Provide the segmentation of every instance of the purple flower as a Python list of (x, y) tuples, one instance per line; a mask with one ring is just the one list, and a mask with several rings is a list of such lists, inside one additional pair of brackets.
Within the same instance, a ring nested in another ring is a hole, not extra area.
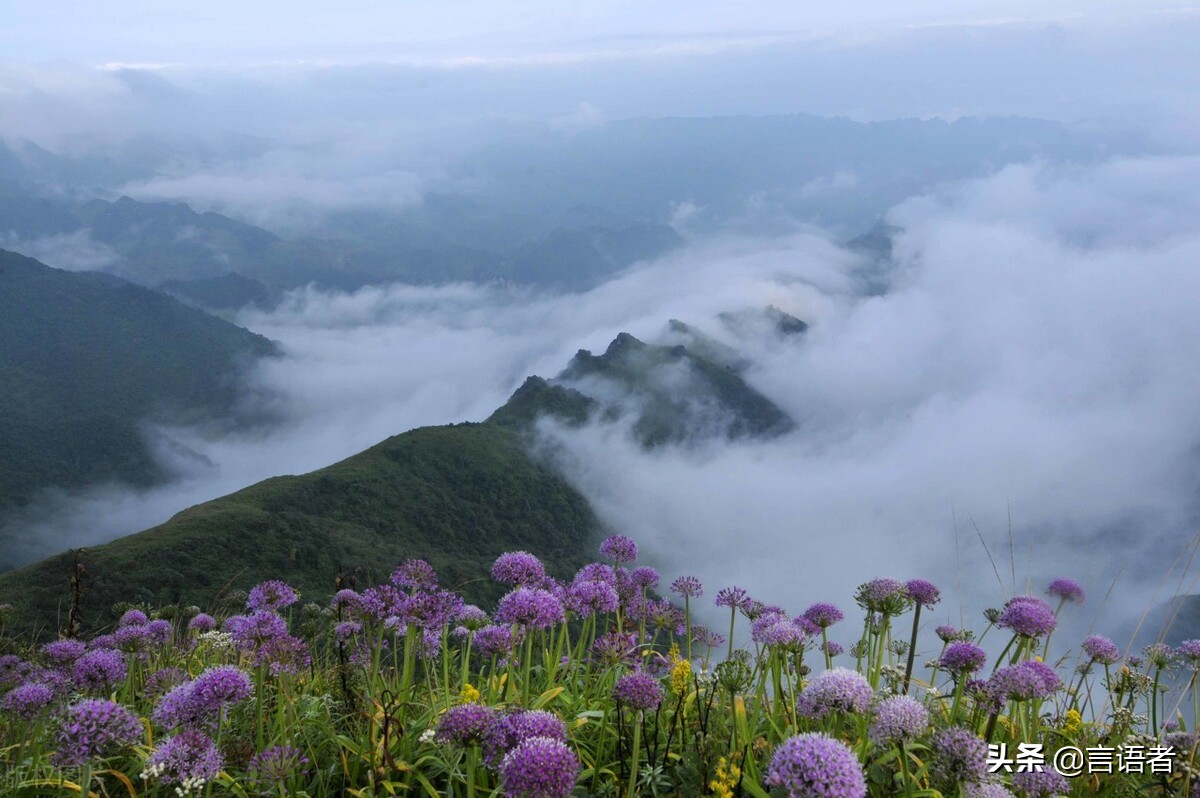
[(455, 614), (454, 619), (459, 625), (464, 627), (471, 631), (475, 631), (489, 624), (490, 620), (488, 614), (476, 605), (462, 604)]
[(732, 609), (743, 609), (749, 606), (751, 600), (746, 590), (740, 587), (734, 586), (719, 589), (715, 601), (716, 606), (723, 607), (728, 607)]
[(998, 782), (982, 781), (982, 782), (966, 785), (963, 794), (965, 798), (1013, 798), (1013, 794), (1002, 784)]
[(341, 612), (358, 612), (363, 608), (361, 595), (355, 591), (350, 589), (341, 589), (335, 593), (331, 600), (330, 605), (331, 609)]
[(574, 581), (567, 590), (566, 599), (568, 605), (572, 611), (579, 615), (603, 614), (616, 611), (620, 602), (620, 598), (615, 588), (609, 582), (596, 580)]
[(870, 728), (869, 735), (877, 744), (890, 743), (895, 744), (915, 738), (925, 732), (929, 725), (930, 717), (927, 709), (917, 699), (904, 695), (896, 695), (883, 700), (876, 709), (875, 719)]
[(251, 651), (274, 639), (286, 636), (288, 632), (286, 621), (276, 613), (265, 610), (259, 610), (250, 615), (233, 616), (225, 620), (224, 630), (230, 634), (234, 644), (243, 651)]
[(533, 629), (543, 629), (562, 622), (565, 616), (562, 602), (550, 592), (538, 588), (520, 587), (501, 598), (494, 617), (502, 623), (514, 624)]
[(912, 600), (904, 583), (898, 580), (889, 578), (877, 578), (861, 585), (856, 589), (855, 600), (858, 605), (869, 612), (881, 613), (888, 615), (897, 615), (908, 609)]
[(213, 740), (201, 732), (189, 729), (162, 741), (149, 759), (144, 775), (157, 777), (167, 784), (187, 785), (188, 791), (197, 789), (217, 777), (223, 767), (223, 759)]
[(148, 642), (159, 647), (165, 646), (170, 640), (174, 631), (171, 623), (164, 619), (156, 619), (148, 623), (145, 627), (145, 637)]
[(39, 682), (28, 682), (18, 686), (7, 693), (3, 700), (2, 706), (4, 711), (25, 720), (30, 720), (38, 715), (43, 709), (51, 704), (55, 698), (55, 692), (51, 687)]
[(1164, 643), (1157, 643), (1146, 646), (1143, 650), (1143, 653), (1147, 660), (1156, 668), (1160, 669), (1167, 668), (1174, 664), (1178, 657), (1178, 653), (1170, 646)]
[(752, 626), (752, 640), (764, 645), (794, 651), (803, 647), (807, 639), (804, 630), (782, 615), (769, 615), (758, 618)]
[(92, 759), (109, 755), (135, 743), (141, 738), (142, 725), (134, 715), (123, 707), (111, 701), (102, 699), (86, 699), (69, 707), (57, 733), (57, 750), (54, 761), (61, 766), (80, 766)]
[(617, 632), (610, 632), (596, 638), (591, 648), (592, 660), (605, 666), (612, 666), (622, 662), (633, 663), (637, 661), (637, 635)]
[(979, 736), (967, 729), (960, 727), (952, 727), (937, 732), (932, 738), (932, 749), (933, 755), (930, 771), (935, 780), (944, 786), (951, 787), (964, 783), (976, 783), (983, 780), (987, 773), (987, 745)]
[(1052, 581), (1047, 589), (1047, 594), (1059, 598), (1065, 602), (1077, 603), (1082, 604), (1085, 599), (1085, 594), (1083, 589), (1078, 583), (1073, 580), (1065, 578), (1059, 578)]
[(544, 565), (536, 556), (524, 551), (503, 553), (494, 563), (491, 569), (491, 575), (494, 580), (514, 586), (540, 586), (546, 577)]
[(823, 648), (826, 654), (831, 658), (841, 655), (844, 651), (844, 647), (840, 644), (834, 641), (827, 641)]
[(768, 767), (764, 782), (767, 786), (784, 788), (787, 798), (863, 798), (866, 794), (866, 782), (861, 766), (851, 749), (840, 741), (823, 734), (807, 733), (787, 738), (776, 750)]
[(249, 676), (234, 666), (215, 666), (204, 671), (194, 681), (178, 685), (162, 697), (152, 716), (156, 723), (169, 728), (184, 726), (192, 727), (212, 723), (227, 706), (244, 700), (251, 695), (252, 687)]
[(1180, 643), (1176, 650), (1178, 656), (1188, 661), (1194, 670), (1200, 669), (1200, 640), (1194, 639), (1189, 639)]
[(1012, 784), (1019, 794), (1025, 798), (1055, 798), (1070, 793), (1071, 789), (1068, 780), (1061, 774), (1052, 768), (1048, 767), (1042, 770), (1032, 770), (1013, 773)]
[(336, 624), (333, 631), (336, 638), (339, 642), (345, 642), (350, 639), (361, 633), (363, 628), (361, 623), (356, 621), (345, 621)]
[(134, 609), (130, 609), (123, 614), (119, 620), (118, 627), (121, 628), (131, 626), (142, 626), (149, 622), (146, 614), (140, 610)]
[(462, 747), (479, 744), (487, 740), (497, 722), (496, 714), (490, 707), (478, 704), (470, 703), (452, 707), (446, 710), (439, 719), (436, 732), (436, 739), (440, 742), (446, 742)]
[(635, 671), (619, 678), (612, 690), (612, 698), (618, 703), (635, 710), (648, 711), (657, 708), (661, 702), (664, 692), (661, 683), (653, 677), (641, 671)]
[(280, 580), (268, 580), (260, 583), (251, 589), (248, 595), (246, 606), (251, 612), (268, 611), (276, 611), (293, 604), (299, 599), (299, 595), (291, 586)]
[(660, 576), (657, 570), (648, 566), (642, 566), (634, 569), (631, 573), (631, 579), (636, 588), (652, 590), (657, 587), (660, 581)]
[(617, 586), (617, 579), (616, 572), (612, 566), (604, 563), (591, 563), (579, 569), (574, 578), (574, 581), (605, 581), (611, 584), (615, 589)]
[(922, 579), (912, 579), (907, 582), (905, 586), (909, 597), (917, 604), (922, 606), (929, 607), (936, 605), (941, 599), (940, 591), (934, 584)]
[(819, 719), (833, 711), (864, 713), (873, 701), (874, 693), (867, 679), (856, 671), (844, 668), (833, 668), (816, 675), (803, 690), (797, 700), (797, 710), (800, 715), (812, 719)]
[(217, 626), (216, 620), (211, 615), (204, 613), (197, 613), (189, 622), (187, 627), (189, 631), (200, 632), (205, 632), (214, 630)]
[(618, 563), (626, 563), (635, 561), (638, 556), (638, 546), (634, 540), (624, 535), (617, 534), (606, 538), (602, 543), (599, 549), (600, 553)]
[(1057, 622), (1053, 609), (1045, 602), (1039, 598), (1030, 596), (1020, 596), (1011, 599), (1007, 602), (997, 621), (998, 626), (1012, 630), (1015, 634), (1031, 638), (1042, 637), (1049, 634), (1056, 628)]
[(145, 649), (149, 640), (149, 626), (144, 625), (130, 625), (119, 627), (112, 636), (116, 648), (127, 653), (139, 652)]
[(830, 603), (819, 602), (813, 604), (803, 613), (803, 617), (820, 628), (824, 629), (844, 620), (844, 614), (839, 608)]
[(670, 587), (671, 591), (683, 597), (691, 598), (703, 595), (703, 588), (702, 584), (698, 578), (693, 576), (680, 576), (673, 581)]
[(165, 667), (154, 672), (147, 679), (144, 693), (150, 697), (156, 697), (187, 681), (187, 673), (178, 667)]
[(18, 684), (33, 670), (33, 666), (17, 655), (8, 654), (0, 656), (0, 690)]
[(725, 636), (704, 626), (693, 624), (692, 629), (692, 634), (693, 642), (704, 646), (710, 649), (717, 648), (723, 645), (726, 641)]
[(951, 643), (942, 654), (938, 662), (938, 666), (952, 674), (956, 678), (975, 673), (983, 667), (987, 659), (985, 651), (981, 647), (969, 642), (962, 641)]
[(267, 748), (250, 759), (247, 768), (251, 783), (255, 785), (261, 793), (266, 794), (285, 786), (294, 777), (302, 778), (308, 775), (305, 766), (309, 764), (308, 758), (304, 756), (299, 748), (287, 745)]
[(970, 633), (950, 625), (938, 625), (935, 630), (935, 634), (945, 643), (949, 643), (957, 641), (967, 641), (970, 637)]
[(421, 559), (410, 559), (401, 563), (393, 573), (391, 579), (392, 584), (415, 591), (426, 590), (434, 590), (438, 584), (438, 579), (435, 571), (429, 563)]
[(1016, 701), (1049, 698), (1061, 685), (1061, 680), (1052, 668), (1044, 663), (1029, 659), (1016, 665), (1002, 668), (992, 675), (988, 683), (996, 694)]
[(61, 667), (70, 665), (86, 653), (86, 647), (82, 642), (72, 639), (61, 639), (42, 646), (41, 652), (48, 662), (52, 665)]
[(485, 763), (491, 768), (497, 767), (508, 752), (525, 740), (534, 737), (545, 737), (567, 742), (567, 733), (565, 723), (555, 714), (540, 710), (527, 710), (504, 715), (494, 726), (485, 744)]
[(115, 684), (124, 680), (127, 670), (125, 660), (121, 653), (110, 649), (97, 649), (86, 653), (75, 662), (72, 677), (73, 681), (80, 689), (108, 691)]
[(479, 652), (481, 656), (486, 658), (505, 655), (513, 649), (515, 642), (511, 626), (491, 625), (482, 628), (475, 633), (473, 640), (473, 645)]
[(1118, 661), (1121, 655), (1119, 647), (1111, 639), (1097, 634), (1086, 638), (1083, 644), (1083, 648), (1093, 662), (1099, 662), (1105, 665), (1110, 665)]
[(506, 798), (567, 798), (574, 789), (579, 769), (579, 760), (572, 750), (562, 741), (551, 737), (530, 737), (520, 743), (504, 757), (500, 769), (501, 782)]
[(282, 673), (297, 674), (308, 668), (311, 663), (311, 658), (307, 645), (302, 639), (289, 635), (285, 635), (267, 641), (255, 651), (254, 660), (255, 666), (266, 665), (270, 674), (275, 677)]

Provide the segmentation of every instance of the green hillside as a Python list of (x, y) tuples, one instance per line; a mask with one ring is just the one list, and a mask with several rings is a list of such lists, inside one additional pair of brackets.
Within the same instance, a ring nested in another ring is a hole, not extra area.
[[(351, 458), (306, 475), (275, 477), (227, 496), (185, 510), (158, 527), (86, 551), (80, 556), (88, 577), (82, 604), (84, 624), (95, 627), (111, 621), (110, 608), (117, 601), (211, 605), (224, 590), (249, 587), (268, 575), (288, 580), (312, 600), (331, 595), (338, 572), (366, 587), (386, 578), (401, 559), (412, 557), (426, 558), (444, 579), (475, 601), (495, 600), (498, 586), (482, 578), (494, 557), (510, 549), (537, 550), (560, 576), (586, 562), (597, 524), (585, 499), (525, 453), (516, 432), (490, 424), (462, 424), (419, 429), (391, 438)], [(0, 601), (14, 604), (18, 625), (63, 616), (70, 600), (71, 554), (63, 554), (0, 576)]]
[(160, 294), (107, 275), (56, 270), (21, 255), (0, 250), (0, 418), (0, 514), (29, 500), (40, 487), (53, 486), (72, 488), (107, 479), (146, 484), (159, 476), (138, 426), (147, 419), (195, 422), (231, 416), (238, 402), (238, 371), (248, 360), (274, 352), (271, 341)]

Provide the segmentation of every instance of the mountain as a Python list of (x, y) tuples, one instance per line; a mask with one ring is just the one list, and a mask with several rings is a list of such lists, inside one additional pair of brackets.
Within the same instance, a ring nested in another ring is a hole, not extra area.
[[(553, 381), (531, 376), (488, 421), (518, 428), (527, 426), (543, 414), (574, 425), (594, 417), (607, 421), (629, 418), (634, 432), (645, 446), (692, 442), (707, 438), (766, 438), (786, 433), (795, 427), (793, 420), (774, 403), (746, 383), (736, 369), (699, 354), (684, 345), (664, 346), (648, 344), (627, 333), (620, 333), (600, 356), (581, 349)], [(677, 322), (670, 327), (674, 331), (688, 327)]]
[(51, 486), (71, 489), (106, 480), (146, 485), (163, 477), (150, 452), (141, 427), (146, 420), (191, 423), (229, 420), (239, 411), (239, 372), (254, 358), (270, 355), (276, 350), (269, 340), (156, 292), (103, 273), (62, 271), (17, 254), (0, 250), (0, 418), (0, 515), (28, 501), (40, 489)]
[[(349, 459), (305, 475), (275, 477), (225, 497), (184, 510), (160, 526), (87, 550), (78, 556), (86, 572), (86, 591), (80, 603), (85, 624), (95, 627), (114, 621), (109, 609), (118, 601), (212, 605), (227, 590), (249, 587), (267, 576), (284, 579), (299, 588), (310, 601), (329, 597), (339, 574), (363, 587), (383, 581), (401, 559), (424, 557), (435, 567), (445, 583), (461, 587), (468, 599), (482, 603), (499, 597), (496, 585), (480, 577), (499, 553), (519, 548), (539, 552), (555, 575), (564, 576), (586, 562), (598, 525), (585, 499), (526, 452), (518, 432), (493, 424), (461, 424), (419, 429), (395, 436)], [(14, 605), (17, 626), (28, 627), (60, 616), (70, 600), (74, 557), (69, 552), (0, 576), (0, 601)]]

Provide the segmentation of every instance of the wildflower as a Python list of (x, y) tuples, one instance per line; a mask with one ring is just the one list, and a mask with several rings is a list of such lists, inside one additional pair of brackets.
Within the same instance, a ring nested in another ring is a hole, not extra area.
[(61, 766), (80, 766), (92, 759), (109, 755), (125, 747), (133, 745), (141, 736), (142, 726), (136, 717), (125, 708), (111, 701), (102, 699), (86, 699), (69, 707), (57, 733), (58, 746), (54, 761)]
[(938, 667), (944, 669), (956, 677), (966, 674), (973, 674), (982, 668), (986, 662), (986, 653), (982, 648), (970, 642), (961, 641), (952, 643), (945, 649), (938, 661)]
[(1105, 665), (1111, 665), (1120, 659), (1120, 650), (1112, 640), (1104, 636), (1094, 635), (1086, 638), (1083, 644), (1083, 648), (1093, 662), (1098, 662)]
[(751, 600), (746, 590), (740, 587), (733, 586), (724, 588), (718, 591), (715, 601), (716, 606), (734, 609), (742, 609), (748, 606)]
[(86, 653), (75, 662), (72, 679), (80, 689), (108, 691), (111, 686), (124, 680), (127, 670), (124, 658), (119, 652), (108, 649), (98, 649)]
[(1162, 669), (1170, 667), (1177, 660), (1177, 653), (1173, 648), (1166, 644), (1162, 643), (1157, 643), (1144, 647), (1143, 653), (1148, 661), (1157, 669)]
[(213, 631), (217, 625), (215, 619), (210, 615), (202, 612), (195, 615), (188, 623), (187, 627), (189, 631), (202, 632)]
[(438, 583), (436, 572), (429, 563), (421, 559), (410, 559), (401, 563), (393, 573), (390, 580), (393, 585), (416, 591), (432, 590), (436, 588)]
[(768, 767), (764, 784), (785, 789), (787, 798), (863, 798), (866, 794), (866, 783), (860, 764), (851, 749), (840, 741), (819, 733), (807, 733), (788, 738), (777, 748)]
[(484, 658), (500, 656), (508, 653), (513, 649), (516, 642), (511, 626), (491, 625), (482, 628), (475, 633), (472, 644)]
[(802, 691), (797, 701), (797, 711), (801, 716), (818, 720), (833, 711), (855, 712), (862, 713), (868, 709), (874, 697), (872, 688), (866, 678), (856, 671), (844, 668), (833, 668), (815, 676)]
[(50, 664), (57, 666), (67, 666), (72, 664), (86, 652), (86, 647), (81, 641), (70, 639), (62, 639), (44, 645), (41, 649), (42, 654)]
[(844, 653), (844, 647), (840, 644), (834, 641), (827, 641), (823, 646), (823, 651), (831, 658), (836, 657)]
[(547, 577), (543, 563), (536, 556), (524, 551), (517, 551), (501, 554), (494, 563), (491, 569), (491, 575), (494, 580), (515, 586), (539, 586)]
[(697, 643), (711, 649), (721, 647), (726, 641), (725, 636), (704, 626), (693, 624), (692, 629), (693, 642)]
[(225, 621), (224, 630), (230, 634), (232, 642), (242, 651), (250, 651), (260, 647), (270, 640), (288, 635), (287, 622), (276, 613), (266, 610), (258, 610), (249, 615), (232, 616)]
[(839, 608), (829, 603), (819, 602), (813, 604), (803, 613), (803, 617), (820, 628), (824, 629), (844, 620), (844, 614)]
[(929, 771), (937, 783), (947, 787), (952, 787), (959, 784), (981, 782), (987, 775), (987, 745), (978, 735), (967, 729), (960, 727), (951, 727), (938, 732), (932, 738), (932, 760)]
[(31, 720), (55, 700), (55, 692), (51, 687), (39, 682), (27, 682), (9, 691), (4, 697), (2, 704), (3, 710), (24, 720)]
[(912, 600), (904, 583), (890, 578), (877, 578), (859, 586), (855, 594), (855, 599), (859, 606), (871, 613), (879, 613), (892, 616), (900, 614), (909, 608)]
[(526, 710), (503, 715), (492, 728), (484, 744), (484, 761), (490, 767), (497, 767), (507, 753), (526, 740), (535, 737), (549, 738), (566, 742), (568, 738), (565, 723), (555, 714), (540, 710)]
[(149, 622), (146, 614), (140, 610), (136, 609), (130, 609), (123, 614), (118, 622), (118, 627), (123, 628), (131, 626), (142, 626)]
[(688, 690), (692, 673), (692, 667), (689, 661), (676, 656), (671, 667), (671, 678), (672, 690), (676, 696), (683, 696)]
[(574, 581), (567, 591), (567, 603), (574, 612), (580, 615), (602, 614), (616, 611), (620, 602), (620, 598), (615, 588), (609, 582), (598, 580)]
[(1082, 717), (1078, 710), (1072, 708), (1068, 710), (1064, 719), (1063, 730), (1068, 735), (1072, 735), (1078, 732), (1082, 727)]
[(469, 683), (465, 683), (460, 692), (459, 698), (460, 702), (465, 704), (469, 703), (472, 704), (480, 701), (481, 695), (479, 690)]
[(935, 630), (935, 634), (946, 644), (958, 641), (968, 641), (973, 638), (973, 633), (968, 630), (961, 630), (951, 625), (938, 625)]
[(1065, 578), (1059, 578), (1052, 581), (1046, 590), (1047, 594), (1058, 598), (1064, 602), (1078, 603), (1082, 604), (1085, 598), (1085, 594), (1083, 588), (1078, 583), (1073, 580)]
[(187, 675), (183, 670), (177, 667), (166, 667), (156, 671), (147, 678), (144, 692), (147, 696), (156, 697), (187, 681)]
[(490, 619), (487, 613), (476, 605), (462, 604), (455, 614), (454, 620), (470, 631), (476, 631), (489, 623)]
[(523, 741), (504, 757), (500, 769), (502, 787), (506, 798), (567, 798), (574, 789), (579, 769), (579, 759), (563, 741), (547, 737), (532, 737)]
[(606, 538), (602, 543), (599, 550), (601, 554), (618, 563), (626, 563), (635, 561), (638, 556), (638, 546), (634, 540), (624, 535), (617, 534)]
[(1020, 596), (1009, 600), (1000, 614), (996, 624), (1002, 628), (1008, 628), (1018, 635), (1030, 638), (1038, 638), (1049, 634), (1056, 628), (1057, 622), (1053, 609), (1041, 599), (1030, 596)]
[(363, 609), (362, 596), (354, 590), (348, 589), (341, 589), (335, 593), (330, 602), (330, 608), (339, 612), (357, 612)]
[(550, 592), (538, 588), (520, 587), (501, 598), (494, 617), (504, 623), (514, 624), (533, 629), (543, 629), (562, 622), (565, 616), (562, 602)]
[(251, 697), (252, 687), (249, 676), (234, 666), (216, 666), (206, 670), (194, 680), (175, 687), (162, 697), (153, 714), (154, 721), (169, 728), (184, 726), (192, 727), (211, 722), (228, 706)]
[(439, 719), (437, 727), (437, 741), (448, 742), (463, 747), (484, 742), (496, 721), (495, 712), (489, 706), (471, 703), (458, 705), (447, 709)]
[(905, 588), (910, 598), (917, 604), (924, 607), (931, 607), (939, 603), (941, 597), (940, 590), (934, 585), (926, 580), (918, 579), (914, 579), (909, 581), (905, 584)]
[(728, 762), (725, 757), (720, 757), (714, 772), (714, 778), (710, 781), (709, 786), (716, 798), (733, 798), (735, 789), (741, 780), (741, 769), (736, 763)]
[(648, 566), (641, 566), (633, 570), (630, 576), (631, 580), (636, 587), (643, 589), (652, 590), (657, 587), (660, 581), (660, 576), (657, 570)]
[(997, 782), (985, 782), (987, 781), (974, 784), (967, 784), (964, 790), (964, 798), (1012, 798), (1013, 794), (1003, 785)]
[(915, 738), (921, 734), (928, 728), (930, 719), (927, 709), (917, 700), (905, 695), (896, 695), (883, 700), (876, 710), (875, 719), (870, 728), (870, 737), (877, 743), (898, 743)]
[(682, 576), (677, 578), (672, 582), (670, 587), (671, 591), (683, 597), (691, 598), (703, 595), (703, 586), (699, 579), (693, 576)]
[(273, 793), (282, 787), (286, 787), (289, 781), (294, 778), (304, 778), (309, 774), (305, 767), (310, 762), (300, 749), (286, 744), (265, 749), (250, 759), (247, 768), (251, 783), (263, 794)]
[(203, 733), (193, 730), (186, 730), (162, 741), (148, 761), (145, 771), (141, 774), (143, 779), (157, 778), (168, 784), (179, 785), (175, 793), (182, 796), (199, 791), (208, 782), (217, 777), (223, 766), (223, 759), (213, 740)]
[(1034, 660), (1028, 660), (1015, 665), (1003, 668), (994, 673), (989, 681), (996, 693), (1016, 701), (1047, 698), (1062, 686), (1061, 680), (1051, 667)]
[(647, 711), (657, 708), (663, 699), (663, 688), (659, 681), (651, 676), (641, 671), (635, 671), (622, 677), (617, 681), (612, 690), (612, 698), (619, 704), (625, 705), (634, 710)]
[(1023, 798), (1057, 798), (1071, 792), (1070, 784), (1064, 776), (1052, 768), (1047, 767), (1041, 770), (1022, 771), (1015, 773), (1012, 778), (1012, 785)]
[(1181, 658), (1187, 660), (1193, 670), (1200, 670), (1200, 640), (1194, 639), (1190, 639), (1180, 643), (1176, 650), (1177, 655)]

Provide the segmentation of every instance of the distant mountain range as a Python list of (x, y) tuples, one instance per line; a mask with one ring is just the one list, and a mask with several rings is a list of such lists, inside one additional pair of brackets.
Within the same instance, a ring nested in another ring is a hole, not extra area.
[[(156, 527), (80, 553), (87, 576), (82, 605), (85, 622), (96, 627), (111, 622), (110, 606), (119, 601), (213, 605), (230, 592), (269, 577), (285, 578), (312, 599), (330, 595), (337, 579), (380, 580), (399, 559), (422, 556), (472, 601), (495, 599), (495, 586), (478, 578), (497, 554), (512, 549), (536, 550), (560, 576), (586, 561), (601, 530), (586, 500), (532, 452), (528, 439), (538, 419), (546, 415), (571, 424), (625, 420), (646, 446), (688, 444), (709, 437), (772, 437), (795, 426), (784, 412), (744, 382), (738, 372), (678, 345), (650, 345), (622, 332), (601, 356), (581, 351), (553, 381), (531, 376), (486, 423), (424, 428), (398, 435), (342, 462), (302, 476), (280, 476), (184, 511)], [(45, 623), (70, 601), (69, 585), (75, 558), (64, 553), (0, 576), (0, 602), (13, 603), (21, 626)], [(786, 315), (773, 309), (759, 314), (778, 323)]]

